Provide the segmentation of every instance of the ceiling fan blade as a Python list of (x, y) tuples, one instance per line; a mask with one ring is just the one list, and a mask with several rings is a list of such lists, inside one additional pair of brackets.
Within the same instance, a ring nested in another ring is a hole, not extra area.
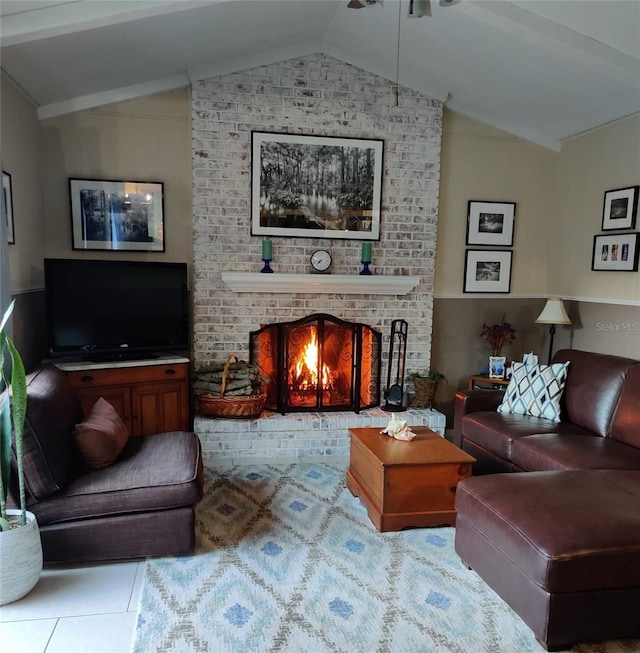
[(351, 9), (360, 9), (365, 7), (366, 5), (362, 2), (359, 0), (350, 0), (348, 3), (347, 7)]
[(444, 7), (449, 6), (451, 6), (459, 3), (463, 0), (439, 0), (439, 5)]

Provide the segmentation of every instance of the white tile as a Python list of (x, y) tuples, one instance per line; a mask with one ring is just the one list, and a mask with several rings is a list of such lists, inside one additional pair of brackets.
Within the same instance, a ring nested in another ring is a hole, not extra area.
[(0, 623), (0, 644), (1, 650), (7, 652), (12, 651), (22, 653), (44, 653), (57, 623), (57, 619), (45, 619), (34, 621), (21, 621), (5, 623)]
[(137, 616), (133, 611), (126, 613), (71, 617), (60, 619), (45, 653), (130, 653), (133, 642), (133, 637)]
[(145, 561), (138, 562), (134, 584), (131, 594), (128, 610), (130, 612), (137, 612), (144, 582), (145, 569), (146, 565)]
[(20, 621), (56, 617), (103, 614), (128, 611), (138, 566), (138, 562), (128, 562), (108, 565), (45, 569), (37, 585), (27, 596), (14, 603), (4, 606), (0, 612), (0, 622)]

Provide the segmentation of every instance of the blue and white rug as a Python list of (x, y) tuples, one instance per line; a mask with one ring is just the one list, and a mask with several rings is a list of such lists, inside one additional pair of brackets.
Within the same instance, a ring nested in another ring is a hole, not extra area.
[[(238, 466), (222, 473), (207, 472), (206, 494), (197, 511), (197, 554), (191, 557), (147, 560), (133, 653), (252, 653), (275, 652), (300, 653), (522, 653), (543, 651), (528, 628), (478, 576), (463, 565), (453, 549), (454, 528), (417, 529), (385, 534), (377, 533), (360, 502), (345, 487), (344, 467), (303, 463), (283, 466), (273, 465)], [(640, 651), (640, 641), (574, 646), (574, 653), (612, 653)]]

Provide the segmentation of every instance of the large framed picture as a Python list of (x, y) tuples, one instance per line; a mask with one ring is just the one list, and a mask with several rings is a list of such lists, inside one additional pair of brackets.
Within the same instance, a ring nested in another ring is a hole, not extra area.
[(595, 271), (638, 271), (640, 247), (639, 249), (640, 233), (636, 233), (601, 235), (594, 236), (592, 263), (591, 269)]
[(639, 185), (625, 188), (608, 191), (605, 192), (604, 199), (602, 229), (603, 231), (623, 229), (634, 229), (635, 227), (638, 204)]
[(92, 180), (69, 178), (72, 228), (72, 249), (95, 250), (141, 251), (165, 251), (163, 206), (164, 202), (163, 183), (150, 182)]
[(467, 249), (465, 258), (464, 293), (510, 293), (512, 250), (483, 250)]
[(7, 231), (7, 240), (9, 244), (15, 244), (13, 209), (11, 175), (3, 170), (2, 172), (2, 192), (3, 210)]
[(468, 213), (466, 243), (468, 245), (509, 246), (513, 245), (515, 213), (515, 203), (509, 202), (492, 202), (468, 201)]
[(252, 132), (252, 234), (257, 235), (343, 239), (376, 240), (380, 238), (380, 217), (383, 157), (383, 141), (259, 132)]

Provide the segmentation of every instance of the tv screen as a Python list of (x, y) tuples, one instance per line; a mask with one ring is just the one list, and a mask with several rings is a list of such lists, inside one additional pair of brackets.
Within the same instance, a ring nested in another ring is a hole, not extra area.
[(80, 356), (86, 359), (142, 357), (142, 353), (187, 351), (189, 347), (189, 320), (187, 266), (183, 263), (169, 263), (68, 259), (44, 259), (47, 322), (50, 354), (54, 356)]

